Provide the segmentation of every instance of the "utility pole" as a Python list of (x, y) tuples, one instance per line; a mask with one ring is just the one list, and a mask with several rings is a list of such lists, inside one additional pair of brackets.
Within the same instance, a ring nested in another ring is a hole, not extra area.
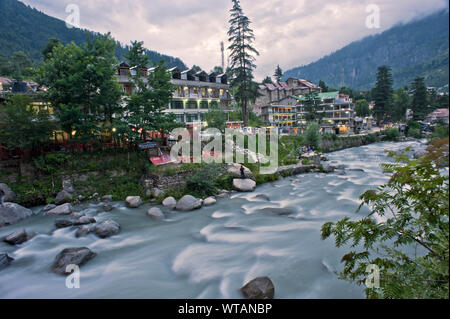
[(222, 40), (221, 45), (221, 52), (222, 64), (221, 64), (223, 72), (225, 72), (225, 64), (224, 49), (225, 51), (224, 47), (224, 43)]

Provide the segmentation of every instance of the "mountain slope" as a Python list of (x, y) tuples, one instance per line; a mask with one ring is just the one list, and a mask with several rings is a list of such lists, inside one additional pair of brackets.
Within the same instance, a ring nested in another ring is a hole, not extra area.
[(380, 34), (367, 37), (359, 41), (354, 42), (340, 50), (308, 65), (292, 69), (285, 72), (284, 78), (295, 77), (304, 78), (317, 83), (321, 80), (325, 81), (327, 85), (337, 88), (344, 86), (362, 90), (368, 90), (374, 86), (376, 79), (377, 68), (382, 65), (388, 65), (392, 67), (395, 88), (402, 87), (410, 84), (413, 79), (418, 76), (424, 76), (428, 86), (443, 87), (449, 83), (449, 11), (446, 9), (419, 20), (396, 26)]
[[(0, 0), (0, 57), (9, 58), (15, 51), (23, 51), (31, 58), (34, 63), (39, 63), (42, 59), (41, 51), (45, 46), (50, 38), (58, 38), (64, 45), (72, 41), (79, 45), (86, 42), (88, 34), (95, 36), (96, 33), (90, 31), (74, 28), (71, 29), (67, 28), (65, 22), (47, 15), (16, 0)], [(155, 62), (164, 59), (170, 67), (186, 68), (185, 64), (178, 58), (167, 56), (154, 51), (149, 50), (147, 53), (151, 61)], [(116, 55), (119, 60), (123, 60), (123, 56), (127, 51), (127, 46), (122, 46), (119, 42), (116, 49)]]

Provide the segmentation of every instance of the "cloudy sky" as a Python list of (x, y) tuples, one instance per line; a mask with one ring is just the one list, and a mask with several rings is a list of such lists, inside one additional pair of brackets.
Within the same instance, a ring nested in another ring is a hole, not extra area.
[[(448, 6), (448, 0), (273, 0), (240, 0), (244, 13), (251, 19), (256, 38), (255, 46), (260, 52), (257, 62), (256, 78), (260, 80), (267, 75), (272, 75), (277, 64), (280, 64), (283, 70), (312, 62), (348, 44), (365, 36), (381, 32), (397, 24), (421, 17)], [(100, 32), (111, 32), (114, 37), (124, 43), (128, 43), (132, 40), (144, 41), (146, 47), (156, 51), (181, 58), (189, 67), (195, 64), (208, 71), (221, 64), (220, 41), (227, 41), (229, 10), (232, 5), (230, 0), (23, 0), (21, 1), (52, 16), (65, 20), (69, 14), (65, 11), (69, 4), (77, 4), (80, 10), (80, 27)], [(372, 4), (376, 4), (380, 10), (380, 28), (367, 28), (366, 23), (368, 14), (365, 9)]]

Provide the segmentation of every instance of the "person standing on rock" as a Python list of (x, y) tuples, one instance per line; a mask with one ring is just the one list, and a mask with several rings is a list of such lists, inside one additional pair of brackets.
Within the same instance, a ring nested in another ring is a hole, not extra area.
[(241, 175), (241, 179), (246, 179), (245, 173), (245, 169), (243, 165), (241, 165), (240, 171)]

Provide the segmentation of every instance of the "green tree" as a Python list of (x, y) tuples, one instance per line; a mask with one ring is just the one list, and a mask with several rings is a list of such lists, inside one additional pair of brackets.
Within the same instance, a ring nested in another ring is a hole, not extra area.
[(272, 77), (267, 76), (262, 82), (264, 84), (273, 84), (273, 82), (271, 78)]
[(397, 122), (406, 120), (406, 112), (411, 106), (411, 101), (410, 97), (407, 92), (402, 87), (395, 92), (394, 97), (394, 110), (392, 119)]
[(130, 49), (125, 55), (126, 60), (127, 58), (128, 63), (131, 67), (136, 69), (136, 73), (139, 77), (142, 76), (142, 69), (147, 68), (148, 65), (150, 61), (148, 56), (146, 54), (146, 50), (143, 46), (143, 42), (133, 41), (132, 40)]
[(322, 92), (324, 93), (329, 92), (329, 88), (324, 81), (320, 80), (318, 85), (321, 89), (322, 87)]
[(428, 104), (428, 97), (427, 88), (425, 84), (425, 78), (419, 77), (414, 79), (411, 89), (413, 94), (412, 103), (411, 108), (413, 112), (413, 118), (417, 121), (424, 120), (425, 118), (431, 111)]
[(448, 156), (432, 159), (426, 156), (416, 160), (410, 160), (407, 154), (408, 149), (398, 154), (389, 152), (396, 162), (383, 165), (384, 169), (392, 174), (388, 183), (373, 190), (366, 191), (361, 197), (362, 203), (358, 211), (366, 204), (372, 209), (369, 215), (355, 221), (347, 217), (336, 223), (325, 223), (322, 228), (322, 240), (333, 236), (337, 247), (351, 246), (354, 250), (343, 256), (344, 269), (339, 274), (341, 279), (363, 284), (367, 275), (367, 265), (376, 265), (380, 270), (380, 288), (366, 288), (367, 298), (443, 298), (447, 299), (449, 295), (449, 188), (448, 177), (441, 174), (438, 168), (445, 162), (448, 166)]
[(359, 100), (356, 102), (355, 109), (357, 116), (362, 117), (366, 117), (370, 115), (370, 111), (369, 104), (367, 101), (368, 100), (362, 99), (364, 100)]
[(319, 124), (323, 117), (323, 114), (318, 112), (318, 110), (320, 102), (318, 94), (316, 92), (312, 92), (304, 95), (303, 104), (303, 110), (305, 113), (305, 120), (308, 122), (313, 122), (318, 120)]
[(316, 150), (320, 149), (321, 143), (321, 137), (318, 123), (314, 122), (309, 125), (309, 126), (305, 133), (305, 141), (307, 145), (314, 146)]
[(44, 60), (46, 60), (50, 58), (53, 51), (55, 47), (57, 47), (62, 44), (61, 43), (60, 40), (55, 38), (51, 38), (45, 47), (42, 51), (42, 54), (44, 58)]
[(226, 126), (227, 116), (226, 114), (220, 106), (217, 105), (215, 106), (210, 107), (209, 111), (205, 115), (205, 119), (208, 124), (208, 127), (212, 128), (216, 128), (222, 131), (224, 130)]
[(148, 75), (147, 84), (143, 81), (136, 81), (137, 89), (126, 100), (126, 111), (120, 129), (120, 133), (126, 135), (137, 143), (145, 141), (147, 132), (158, 131), (166, 133), (179, 125), (176, 123), (174, 114), (167, 114), (163, 113), (164, 110), (171, 101), (173, 92), (175, 89), (171, 82), (171, 75), (163, 61), (154, 65), (155, 69)]
[(109, 35), (99, 36), (80, 47), (73, 43), (63, 46), (59, 43), (54, 47), (51, 55), (41, 66), (38, 72), (38, 82), (48, 87), (45, 97), (52, 105), (55, 110), (55, 114), (60, 121), (65, 132), (71, 136), (71, 140), (85, 142), (99, 137), (100, 131), (111, 131), (113, 127), (114, 114), (121, 112), (120, 102), (122, 93), (115, 77), (117, 60), (114, 55), (116, 43)]
[(283, 76), (283, 72), (279, 64), (276, 69), (274, 74), (274, 78), (275, 78), (277, 82), (281, 82)]
[(211, 73), (214, 73), (219, 75), (224, 73), (224, 71), (222, 67), (220, 66), (215, 66), (213, 70), (212, 69)]
[(29, 97), (20, 95), (13, 95), (2, 109), (3, 117), (0, 127), (0, 140), (5, 143), (9, 149), (14, 149), (18, 148), (26, 150), (34, 150), (38, 149), (50, 140), (54, 126), (50, 120), (48, 111), (44, 109), (36, 109), (31, 106), (31, 100)]
[(375, 117), (379, 125), (381, 121), (385, 122), (390, 120), (392, 115), (393, 101), (393, 80), (391, 70), (391, 68), (387, 66), (382, 66), (378, 68), (374, 99), (375, 103), (374, 111)]
[(245, 16), (238, 0), (232, 0), (234, 6), (230, 11), (231, 16), (229, 21), (230, 25), (228, 33), (230, 45), (229, 47), (230, 53), (232, 79), (231, 83), (236, 93), (235, 98), (242, 108), (244, 126), (247, 126), (248, 118), (247, 108), (249, 101), (255, 100), (258, 95), (257, 90), (257, 85), (253, 80), (253, 70), (256, 68), (254, 55), (259, 55), (259, 53), (253, 46), (255, 39), (253, 31), (250, 27), (251, 21)]
[(203, 70), (202, 69), (200, 66), (194, 65), (193, 66), (191, 69), (194, 73), (197, 73)]
[(31, 74), (30, 70), (32, 66), (32, 63), (28, 56), (24, 53), (24, 52), (20, 51), (14, 53), (11, 59), (12, 69), (13, 70), (12, 75), (16, 81), (20, 82), (22, 81), (24, 76), (29, 75)]

